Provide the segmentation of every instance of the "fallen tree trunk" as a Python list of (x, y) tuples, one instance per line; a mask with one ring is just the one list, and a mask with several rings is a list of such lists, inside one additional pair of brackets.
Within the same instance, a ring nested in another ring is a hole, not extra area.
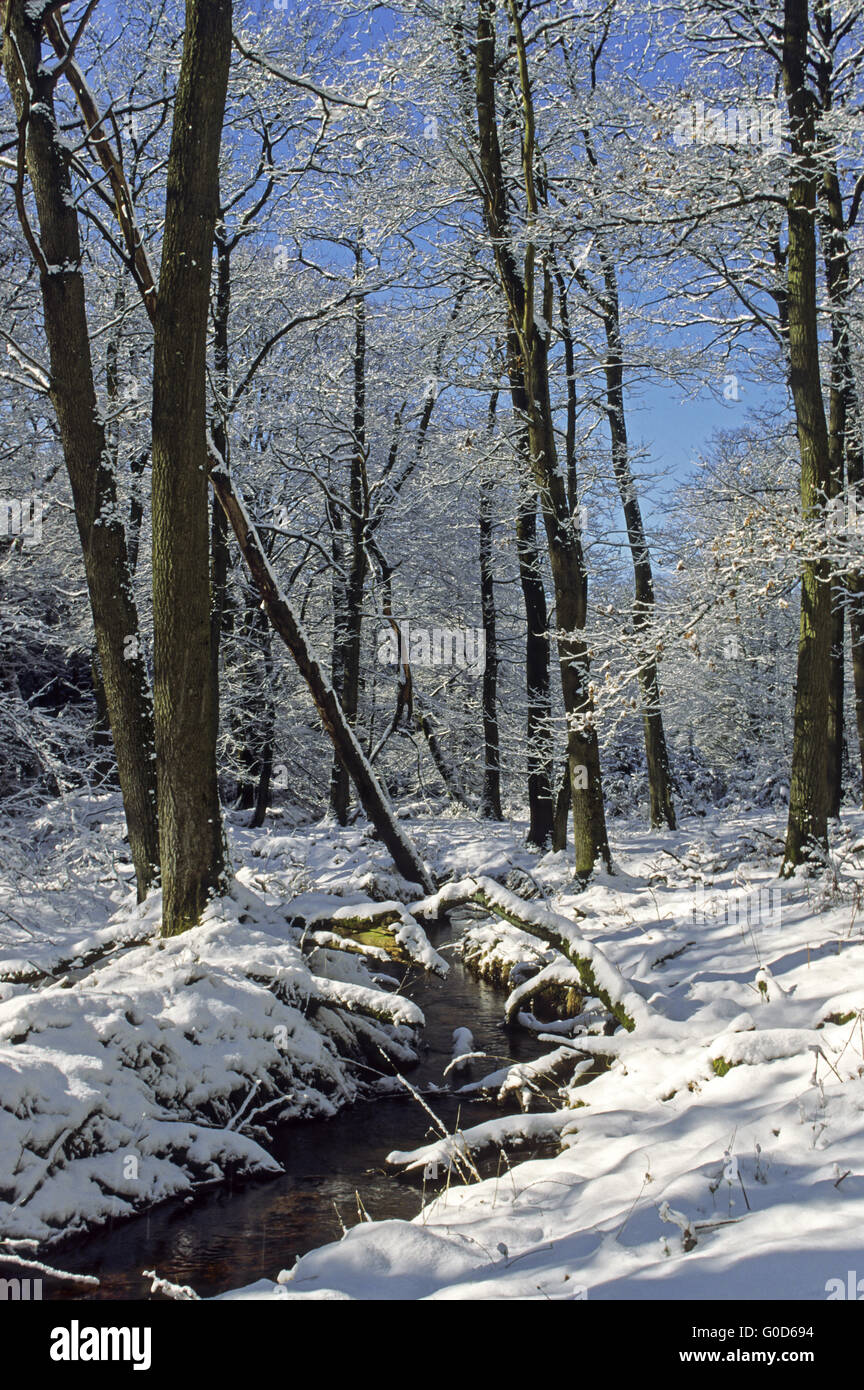
[(388, 1025), (423, 1028), (425, 1020), (422, 1010), (412, 1001), (398, 994), (388, 994), (383, 991), (314, 976), (315, 993), (309, 999), (307, 1007), (320, 1008), (325, 1007), (334, 1008), (369, 1018)]
[(312, 654), (308, 638), (289, 603), (281, 593), (254, 526), (224, 466), (217, 460), (210, 470), (210, 481), (231, 525), (269, 620), (290, 651), (309, 689), (324, 727), (355, 786), (360, 802), (403, 877), (430, 892), (435, 890), (434, 881), (412, 843), (399, 826), (392, 807), (345, 716), (335, 692)]
[(422, 927), (402, 904), (397, 902), (346, 904), (340, 906), (335, 898), (332, 903), (309, 910), (301, 905), (289, 904), (286, 917), (292, 926), (307, 929), (317, 934), (333, 935), (338, 940), (353, 941), (368, 949), (382, 949), (391, 959), (413, 963), (442, 976), (448, 973), (448, 963), (435, 951)]
[(540, 938), (557, 948), (576, 967), (586, 994), (600, 1000), (623, 1028), (632, 1033), (638, 1022), (647, 1019), (649, 1011), (645, 1001), (598, 946), (579, 935), (576, 926), (563, 916), (531, 902), (526, 902), (517, 895), (488, 878), (479, 877), (448, 884), (432, 897), (411, 905), (411, 915), (421, 920), (434, 918), (456, 907), (474, 903), (522, 930)]
[(542, 1000), (555, 1009), (559, 1018), (570, 1018), (582, 1012), (584, 1004), (583, 984), (581, 976), (577, 969), (565, 960), (557, 960), (514, 988), (508, 997), (505, 1006), (505, 1020), (509, 1023), (515, 1022), (519, 1013), (529, 1003), (533, 1014), (536, 1010), (536, 1000)]

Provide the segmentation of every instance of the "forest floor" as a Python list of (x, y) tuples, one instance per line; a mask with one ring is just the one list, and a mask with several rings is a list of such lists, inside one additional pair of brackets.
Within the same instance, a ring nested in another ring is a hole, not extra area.
[[(864, 1287), (864, 1120), (864, 816), (850, 811), (834, 828), (831, 862), (817, 876), (778, 881), (783, 817), (765, 811), (721, 810), (660, 835), (617, 820), (610, 826), (615, 869), (574, 894), (566, 856), (528, 853), (520, 823), (491, 827), (465, 815), (431, 815), (421, 806), (401, 809), (421, 852), (440, 878), (494, 880), (521, 894), (539, 921), (568, 920), (640, 1001), (632, 1032), (616, 1026), (596, 999), (582, 997), (577, 1020), (537, 1021), (528, 976), (542, 967), (551, 985), (573, 985), (573, 965), (556, 948), (496, 916), (477, 912), (465, 947), (484, 970), (517, 987), (510, 1013), (548, 1040), (549, 1067), (494, 1073), (477, 1057), (467, 1084), (520, 1099), (520, 1113), (389, 1157), (393, 1168), (423, 1168), (437, 1192), (413, 1221), (364, 1222), (281, 1273), (225, 1297), (402, 1299), (559, 1298), (824, 1299)], [(54, 1240), (234, 1174), (272, 1172), (263, 1121), (331, 1113), (364, 1092), (357, 1050), (375, 1048), (404, 1071), (420, 1028), (416, 1006), (395, 991), (379, 953), (347, 957), (331, 932), (340, 912), (399, 903), (402, 949), (425, 968), (444, 968), (412, 915), (417, 905), (366, 830), (270, 822), (263, 832), (231, 826), (235, 886), (196, 930), (154, 951), (158, 898), (139, 909), (130, 903), (128, 866), (112, 857), (116, 802), (59, 802), (23, 833), (20, 821), (0, 828), (0, 1258), (45, 1259)], [(552, 1134), (561, 1140), (558, 1156), (518, 1163), (519, 1144)], [(500, 1151), (497, 1176), (480, 1180), (474, 1158), (492, 1146)]]

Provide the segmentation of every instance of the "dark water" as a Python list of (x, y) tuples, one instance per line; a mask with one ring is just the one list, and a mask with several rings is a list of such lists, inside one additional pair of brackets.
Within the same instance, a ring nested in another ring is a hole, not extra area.
[[(398, 1096), (359, 1102), (330, 1120), (292, 1122), (274, 1131), (269, 1146), (286, 1171), (276, 1178), (217, 1189), (187, 1205), (182, 1201), (166, 1203), (148, 1213), (51, 1252), (47, 1261), (61, 1268), (99, 1277), (99, 1289), (84, 1289), (45, 1278), (45, 1298), (139, 1299), (149, 1297), (149, 1283), (140, 1272), (147, 1268), (206, 1297), (265, 1277), (273, 1279), (299, 1255), (341, 1236), (342, 1228), (358, 1222), (358, 1200), (373, 1219), (414, 1217), (423, 1201), (421, 1177), (408, 1179), (385, 1167), (384, 1158), (392, 1149), (412, 1149), (438, 1135), (429, 1116), (414, 1098)], [(442, 1082), (442, 1072), (452, 1056), (452, 1030), (464, 1026), (471, 1029), (476, 1050), (488, 1052), (488, 1059), (474, 1063), (476, 1078), (513, 1060), (531, 1059), (549, 1049), (527, 1034), (504, 1029), (502, 992), (468, 975), (447, 944), (443, 945), (452, 967), (446, 980), (410, 970), (403, 991), (418, 1002), (427, 1018), (421, 1062), (404, 1074), (419, 1091)], [(492, 1105), (444, 1094), (424, 1096), (448, 1129), (470, 1126), (505, 1112)], [(446, 938), (442, 933), (435, 942), (440, 950)], [(471, 1079), (467, 1072), (455, 1084)]]

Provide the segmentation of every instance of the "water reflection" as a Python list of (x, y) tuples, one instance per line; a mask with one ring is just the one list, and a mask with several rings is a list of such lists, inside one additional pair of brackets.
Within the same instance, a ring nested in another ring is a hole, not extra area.
[[(361, 1217), (357, 1199), (373, 1219), (414, 1217), (424, 1198), (420, 1181), (401, 1178), (383, 1164), (392, 1149), (411, 1149), (434, 1135), (431, 1119), (411, 1097), (393, 1096), (356, 1104), (330, 1120), (294, 1122), (273, 1133), (270, 1147), (286, 1170), (279, 1178), (222, 1187), (194, 1200), (176, 1201), (53, 1251), (51, 1258), (62, 1268), (99, 1277), (100, 1288), (86, 1291), (45, 1279), (45, 1298), (141, 1299), (149, 1296), (149, 1283), (140, 1272), (147, 1268), (206, 1297), (262, 1277), (273, 1278), (303, 1253), (336, 1238)], [(445, 946), (453, 965), (446, 981), (412, 972), (403, 986), (426, 1014), (423, 1055), (410, 1074), (411, 1084), (419, 1089), (438, 1083), (451, 1056), (453, 1030), (464, 1025), (472, 1030), (476, 1049), (489, 1053), (488, 1061), (474, 1063), (477, 1076), (513, 1060), (533, 1058), (547, 1050), (529, 1035), (504, 1029), (502, 993), (468, 974)], [(478, 1123), (504, 1112), (481, 1102), (468, 1103), (442, 1093), (426, 1098), (449, 1129)]]

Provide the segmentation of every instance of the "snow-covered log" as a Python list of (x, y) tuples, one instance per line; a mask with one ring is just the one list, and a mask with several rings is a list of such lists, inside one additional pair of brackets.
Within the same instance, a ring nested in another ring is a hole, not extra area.
[(516, 1063), (495, 1071), (476, 1081), (468, 1083), (459, 1088), (458, 1094), (466, 1096), (479, 1093), (493, 1095), (500, 1104), (504, 1104), (512, 1095), (516, 1097), (522, 1110), (526, 1112), (530, 1109), (531, 1101), (540, 1092), (541, 1083), (564, 1078), (593, 1065), (593, 1059), (579, 1059), (573, 1048), (562, 1046), (533, 1061)]
[(550, 1113), (523, 1114), (500, 1117), (438, 1140), (410, 1151), (393, 1151), (385, 1158), (388, 1165), (401, 1167), (406, 1171), (428, 1169), (430, 1165), (440, 1166), (445, 1173), (450, 1167), (459, 1167), (461, 1161), (493, 1148), (505, 1149), (531, 1144), (541, 1145), (557, 1139), (565, 1128), (572, 1125), (574, 1119), (572, 1111), (563, 1110)]
[(505, 1017), (508, 1022), (515, 1021), (526, 1002), (540, 998), (549, 1000), (562, 1009), (565, 1015), (573, 1016), (581, 1011), (584, 988), (582, 977), (578, 969), (566, 960), (558, 959), (515, 987), (505, 1003)]
[(640, 1020), (647, 1019), (649, 1010), (646, 1003), (600, 948), (580, 935), (574, 923), (564, 916), (533, 902), (527, 902), (508, 889), (486, 877), (464, 879), (444, 885), (436, 894), (411, 905), (414, 918), (432, 919), (451, 909), (473, 903), (556, 947), (576, 968), (585, 993), (599, 999), (626, 1030), (632, 1031)]
[(289, 905), (287, 914), (293, 925), (319, 929), (362, 945), (381, 949), (394, 959), (419, 965), (424, 969), (445, 977), (449, 968), (447, 961), (432, 947), (424, 930), (403, 905), (397, 902), (339, 903), (339, 899), (319, 895), (311, 900), (299, 899)]

